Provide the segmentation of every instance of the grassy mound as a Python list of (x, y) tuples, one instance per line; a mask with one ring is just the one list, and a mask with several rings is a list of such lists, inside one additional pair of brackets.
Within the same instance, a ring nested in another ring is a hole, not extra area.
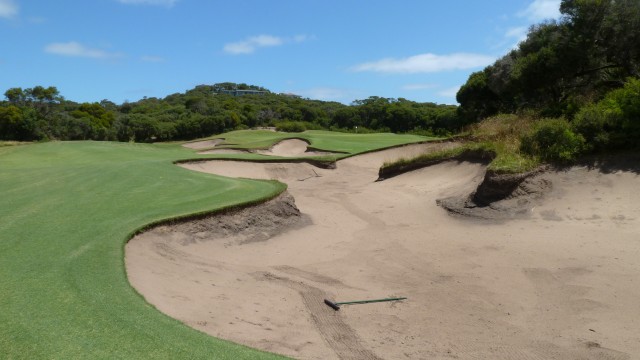
[(380, 170), (380, 174), (383, 178), (448, 160), (476, 160), (488, 163), (487, 170), (497, 174), (514, 174), (528, 172), (540, 165), (539, 158), (529, 156), (521, 151), (521, 142), (523, 137), (530, 132), (535, 120), (526, 116), (508, 115), (499, 115), (472, 126), (465, 136), (460, 137), (460, 146), (442, 151), (426, 154), (409, 159), (403, 159), (390, 163), (384, 164)]

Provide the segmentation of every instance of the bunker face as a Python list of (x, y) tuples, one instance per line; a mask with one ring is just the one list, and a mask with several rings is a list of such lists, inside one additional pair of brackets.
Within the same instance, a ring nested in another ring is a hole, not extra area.
[(298, 139), (288, 139), (279, 142), (273, 146), (268, 150), (258, 150), (257, 152), (264, 155), (287, 157), (314, 156), (334, 154), (331, 152), (317, 151), (313, 150), (309, 151), (308, 148), (308, 144), (306, 141)]
[[(229, 236), (212, 236), (206, 225), (195, 223), (180, 228), (160, 227), (135, 238), (126, 246), (126, 270), (134, 287), (161, 311), (211, 335), (274, 352), (305, 359), (350, 358), (446, 358), (454, 356), (463, 359), (632, 359), (640, 355), (637, 297), (640, 287), (634, 285), (640, 274), (638, 231), (640, 224), (640, 196), (638, 175), (628, 172), (604, 174), (584, 169), (544, 174), (554, 188), (528, 218), (498, 224), (451, 217), (434, 203), (436, 199), (471, 193), (482, 179), (484, 168), (477, 164), (449, 162), (376, 183), (377, 170), (383, 162), (442, 145), (417, 145), (341, 160), (336, 170), (317, 169), (307, 164), (263, 164), (221, 161), (183, 165), (190, 169), (232, 176), (279, 179), (289, 184), (289, 191), (301, 213), (257, 207), (220, 226), (234, 229)], [(324, 298), (342, 300), (406, 296), (407, 301), (347, 306), (337, 313), (323, 303)], [(268, 212), (292, 221), (272, 217), (272, 227), (261, 221)], [(290, 209), (290, 202), (283, 201), (275, 209)], [(255, 224), (253, 236), (243, 232)], [(245, 241), (247, 236), (261, 241)]]
[(218, 145), (224, 141), (224, 139), (211, 139), (213, 140), (208, 140), (193, 142), (184, 143), (182, 146), (188, 148), (197, 150), (208, 149), (212, 148)]

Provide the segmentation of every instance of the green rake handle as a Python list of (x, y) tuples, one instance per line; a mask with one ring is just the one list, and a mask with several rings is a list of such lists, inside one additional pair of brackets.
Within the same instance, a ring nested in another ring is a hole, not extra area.
[(336, 310), (336, 311), (340, 309), (340, 305), (355, 304), (363, 304), (379, 302), (398, 301), (408, 299), (405, 297), (395, 297), (393, 298), (376, 299), (370, 300), (349, 301), (347, 302), (333, 302), (327, 299), (324, 300), (325, 304)]

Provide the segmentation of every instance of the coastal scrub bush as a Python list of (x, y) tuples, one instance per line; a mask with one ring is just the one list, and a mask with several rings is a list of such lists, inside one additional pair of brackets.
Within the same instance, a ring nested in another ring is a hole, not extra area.
[(583, 151), (585, 144), (585, 138), (580, 134), (576, 134), (572, 129), (569, 123), (563, 119), (544, 119), (535, 124), (531, 132), (523, 136), (521, 140), (521, 151), (532, 156), (535, 156), (544, 161), (565, 163), (573, 160)]
[(584, 107), (577, 113), (573, 123), (574, 129), (586, 139), (591, 149), (595, 150), (637, 148), (640, 144), (640, 79), (629, 79), (623, 88), (612, 91), (596, 104)]
[(304, 121), (284, 121), (276, 123), (276, 130), (286, 132), (303, 132), (307, 130), (319, 130), (323, 128), (320, 125)]

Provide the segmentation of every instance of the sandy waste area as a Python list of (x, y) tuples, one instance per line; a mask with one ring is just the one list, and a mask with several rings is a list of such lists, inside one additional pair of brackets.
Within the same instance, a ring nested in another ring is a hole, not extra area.
[[(603, 171), (581, 167), (542, 173), (553, 187), (525, 218), (498, 222), (452, 216), (435, 204), (437, 199), (471, 193), (482, 180), (485, 170), (481, 164), (451, 161), (376, 182), (382, 162), (433, 150), (444, 145), (419, 144), (358, 156), (338, 162), (336, 170), (322, 169), (306, 164), (266, 164), (228, 161), (214, 161), (183, 164), (187, 169), (233, 177), (277, 179), (288, 184), (288, 192), (271, 203), (233, 213), (171, 226), (160, 226), (134, 238), (126, 246), (126, 268), (131, 284), (157, 309), (207, 334), (263, 350), (302, 359), (640, 359), (640, 177), (636, 169)], [(407, 300), (344, 306), (337, 312), (324, 304), (323, 300), (345, 301), (386, 298), (407, 296)]]

